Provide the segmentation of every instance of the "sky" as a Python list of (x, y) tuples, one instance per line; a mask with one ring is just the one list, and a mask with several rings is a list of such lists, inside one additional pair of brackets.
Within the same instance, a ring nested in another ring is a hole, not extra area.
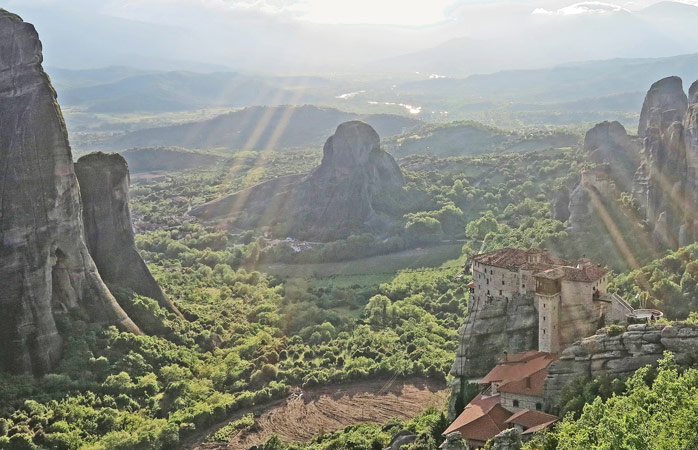
[[(109, 65), (133, 65), (163, 68), (189, 68), (199, 63), (208, 70), (216, 67), (274, 73), (285, 70), (289, 73), (309, 73), (319, 69), (364, 71), (372, 62), (429, 49), (456, 39), (499, 40), (495, 51), (521, 41), (521, 36), (530, 35), (544, 24), (562, 28), (566, 18), (601, 17), (624, 11), (638, 11), (659, 1), (653, 0), (618, 0), (576, 2), (568, 0), (214, 0), (4, 0), (4, 6), (35, 25), (44, 44), (44, 56), (48, 65), (76, 68), (91, 68)], [(489, 70), (507, 67), (508, 54), (501, 52), (500, 61), (487, 66)], [(621, 49), (616, 56), (636, 56), (642, 49), (633, 52)], [(684, 39), (681, 35), (667, 37), (667, 41)], [(547, 65), (558, 60), (540, 60)], [(697, 5), (698, 0), (682, 0)], [(538, 45), (539, 39), (525, 44)], [(662, 55), (664, 50), (655, 52), (652, 56)], [(587, 57), (583, 48), (580, 57)]]
[[(117, 14), (129, 15), (129, 10), (159, 6), (191, 3), (206, 8), (223, 11), (258, 11), (264, 14), (291, 17), (297, 20), (326, 24), (392, 25), (412, 27), (432, 26), (459, 19), (459, 12), (462, 8), (472, 13), (479, 10), (489, 10), (494, 5), (507, 9), (528, 10), (535, 14), (560, 14), (564, 15), (594, 13), (600, 13), (622, 9), (637, 10), (659, 2), (659, 0), (645, 0), (589, 1), (577, 2), (566, 0), (492, 0), (486, 1), (476, 0), (279, 0), (117, 0), (108, 1), (109, 5), (105, 9)], [(698, 4), (698, 0), (680, 0), (681, 3)]]
[[(387, 25), (409, 27), (428, 27), (462, 19), (462, 11), (467, 11), (470, 16), (489, 11), (494, 7), (504, 10), (529, 11), (533, 14), (559, 14), (563, 15), (597, 13), (621, 9), (638, 10), (661, 0), (631, 0), (589, 1), (577, 2), (566, 0), (356, 0), (349, 1), (343, 0), (7, 0), (9, 6), (42, 7), (72, 6), (76, 8), (96, 9), (101, 13), (126, 18), (137, 18), (155, 22), (167, 22), (181, 20), (186, 17), (173, 18), (176, 13), (191, 9), (227, 14), (236, 13), (258, 13), (262, 16), (322, 24), (377, 25)], [(698, 0), (678, 0), (683, 3), (698, 5)]]

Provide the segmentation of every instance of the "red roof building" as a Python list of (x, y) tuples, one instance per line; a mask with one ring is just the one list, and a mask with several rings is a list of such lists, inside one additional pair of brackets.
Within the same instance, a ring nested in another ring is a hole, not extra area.
[(512, 416), (511, 412), (502, 407), (499, 401), (499, 395), (489, 395), (481, 394), (476, 397), (466, 406), (464, 410), (448, 428), (444, 431), (444, 435), (454, 432), (459, 432), (471, 447), (481, 447), (490, 439), (509, 427), (505, 421)]
[(532, 350), (507, 356), (499, 361), (489, 373), (478, 382), (483, 388), (483, 392), (470, 402), (463, 411), (443, 434), (458, 431), (466, 439), (471, 447), (481, 447), (490, 439), (505, 429), (516, 426), (525, 434), (529, 430), (534, 428), (538, 430), (550, 425), (556, 421), (557, 417), (540, 411), (544, 408), (544, 381), (551, 363), (558, 359), (557, 355)]

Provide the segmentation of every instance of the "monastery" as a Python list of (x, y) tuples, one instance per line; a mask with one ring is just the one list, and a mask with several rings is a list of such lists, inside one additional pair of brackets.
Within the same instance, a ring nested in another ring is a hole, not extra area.
[[(607, 292), (609, 275), (607, 270), (586, 259), (573, 263), (553, 256), (541, 249), (528, 249), (505, 248), (472, 256), (470, 263), (472, 278), (470, 285), (470, 304), (478, 311), (472, 311), (474, 323), (470, 322), (470, 330), (477, 328), (478, 324), (487, 325), (488, 310), (497, 311), (500, 305), (524, 301), (533, 304), (533, 313), (537, 318), (537, 346), (509, 355), (505, 352), (493, 368), (478, 382), (482, 391), (465, 408), (444, 434), (458, 431), (474, 449), (483, 446), (485, 442), (507, 428), (517, 427), (525, 438), (555, 422), (558, 418), (550, 413), (553, 407), (544, 403), (544, 388), (549, 366), (557, 360), (560, 352), (575, 342), (594, 333), (607, 324), (640, 321), (661, 317), (661, 312), (654, 310), (634, 310), (622, 297)], [(460, 364), (467, 364), (470, 354), (460, 358)], [(536, 340), (529, 340), (529, 345), (534, 346)], [(469, 329), (464, 326), (463, 334)], [(479, 352), (473, 347), (472, 353)]]

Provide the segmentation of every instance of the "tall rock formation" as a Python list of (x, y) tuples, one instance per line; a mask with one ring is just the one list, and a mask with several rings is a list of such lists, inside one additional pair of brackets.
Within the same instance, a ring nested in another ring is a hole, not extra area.
[(0, 278), (4, 286), (0, 290), (0, 307), (3, 313), (0, 319), (0, 370), (16, 372), (43, 372), (49, 370), (60, 358), (62, 342), (53, 317), (74, 307), (82, 307), (95, 322), (116, 324), (127, 330), (139, 332), (138, 328), (117, 303), (102, 280), (84, 242), (79, 187), (75, 176), (67, 133), (55, 92), (42, 68), (41, 45), (34, 27), (22, 21), (20, 17), (0, 9), (0, 166), (3, 170), (0, 188)]
[(638, 128), (638, 136), (644, 139), (647, 135), (647, 131), (651, 128), (665, 128), (672, 123), (676, 121), (681, 121), (687, 108), (687, 97), (683, 90), (681, 77), (671, 76), (658, 81), (651, 86), (644, 100), (640, 116)]
[(698, 109), (698, 87), (695, 82), (689, 91), (688, 98), (683, 90), (681, 78), (671, 77), (660, 80), (652, 85), (646, 96), (642, 109), (638, 131), (638, 135), (643, 138), (643, 156), (645, 161), (635, 174), (633, 193), (639, 204), (644, 207), (646, 220), (651, 229), (658, 244), (663, 247), (675, 247), (695, 242), (698, 237), (698, 221), (696, 203), (698, 199), (698, 150), (697, 146), (698, 124), (696, 117)]
[(83, 205), (83, 219), (87, 246), (103, 280), (108, 283), (131, 289), (137, 293), (157, 300), (160, 305), (172, 312), (182, 316), (154, 279), (148, 268), (136, 250), (128, 203), (129, 177), (128, 165), (123, 157), (117, 154), (93, 153), (80, 158), (75, 165), (75, 171), (79, 184)]
[(339, 125), (334, 135), (330, 136), (324, 146), (322, 163), (306, 176), (294, 175), (275, 179), (193, 208), (189, 213), (203, 219), (234, 222), (238, 226), (253, 226), (268, 225), (274, 227), (279, 234), (319, 240), (331, 240), (366, 231), (379, 233), (387, 228), (391, 222), (391, 208), (395, 208), (403, 191), (404, 180), (399, 167), (391, 155), (381, 149), (379, 136), (371, 126), (359, 121), (350, 121)]
[(584, 149), (589, 153), (589, 157), (593, 162), (610, 164), (610, 174), (617, 187), (624, 191), (630, 191), (632, 187), (633, 176), (641, 162), (641, 153), (642, 147), (639, 139), (629, 136), (623, 126), (617, 121), (610, 122), (605, 121), (596, 125), (586, 133), (584, 141)]
[(329, 137), (324, 146), (322, 162), (299, 187), (294, 203), (295, 214), (297, 218), (293, 227), (294, 234), (304, 233), (309, 235), (322, 234), (331, 229), (333, 235), (344, 236), (359, 228), (379, 229), (383, 226), (374, 206), (374, 198), (382, 194), (388, 194), (396, 188), (401, 189), (405, 182), (399, 167), (391, 155), (381, 149), (379, 136), (370, 125), (359, 121), (351, 121), (340, 124), (334, 135)]

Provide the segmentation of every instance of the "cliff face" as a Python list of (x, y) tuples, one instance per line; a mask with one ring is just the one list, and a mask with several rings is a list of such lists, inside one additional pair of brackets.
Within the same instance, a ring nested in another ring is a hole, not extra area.
[(629, 136), (623, 126), (617, 121), (610, 122), (606, 121), (596, 125), (585, 134), (584, 149), (589, 153), (589, 157), (593, 162), (609, 164), (611, 170), (609, 174), (618, 188), (624, 191), (630, 191), (632, 187), (633, 176), (641, 162), (641, 154), (642, 146), (639, 139)]
[(609, 336), (605, 330), (599, 330), (596, 335), (585, 338), (564, 350), (559, 360), (551, 365), (545, 383), (546, 402), (552, 405), (557, 404), (563, 389), (578, 377), (594, 378), (606, 373), (613, 377), (625, 378), (631, 375), (638, 369), (648, 364), (655, 364), (663, 355), (664, 350), (675, 354), (677, 362), (683, 365), (698, 363), (698, 328), (686, 324), (660, 325), (630, 324), (625, 332), (616, 336)]
[(464, 377), (469, 379), (483, 376), (490, 370), (503, 355), (505, 351), (510, 354), (538, 348), (538, 314), (534, 306), (533, 295), (516, 295), (507, 301), (503, 299), (490, 300), (485, 296), (478, 300), (475, 296), (471, 297), (465, 323), (459, 330), (459, 344), (455, 360), (450, 373), (456, 377)]
[(603, 164), (594, 169), (583, 172), (579, 183), (575, 188), (570, 195), (569, 208), (569, 231), (582, 231), (586, 230), (590, 219), (597, 214), (597, 211), (605, 200), (615, 200), (615, 186), (612, 181), (611, 164)]
[(342, 238), (354, 233), (366, 231), (381, 232), (391, 223), (386, 214), (381, 214), (382, 201), (398, 198), (401, 193), (404, 181), (400, 168), (392, 157), (380, 148), (380, 138), (371, 126), (359, 121), (342, 123), (324, 145), (322, 163), (307, 176), (294, 175), (275, 179), (193, 208), (189, 213), (203, 219), (234, 222), (236, 226), (245, 227), (268, 225), (277, 228), (280, 234), (322, 240)]
[(95, 322), (113, 323), (133, 332), (140, 331), (113, 298), (101, 278), (84, 242), (79, 189), (75, 175), (66, 130), (55, 92), (41, 66), (42, 58), (40, 41), (33, 26), (24, 22), (17, 16), (0, 9), (0, 151), (0, 166), (2, 170), (2, 184), (0, 188), (0, 279), (4, 282), (0, 294), (0, 306), (3, 311), (0, 321), (0, 370), (16, 372), (42, 372), (51, 368), (60, 356), (62, 342), (55, 325), (54, 315), (75, 307), (83, 307)]
[(75, 165), (75, 171), (79, 184), (83, 206), (83, 219), (87, 246), (103, 280), (108, 283), (131, 289), (137, 293), (157, 300), (160, 305), (179, 316), (179, 311), (164, 293), (153, 277), (148, 268), (136, 250), (128, 203), (129, 175), (127, 163), (121, 155), (115, 154), (94, 153), (80, 158)]
[(697, 145), (698, 125), (696, 118), (698, 99), (696, 93), (698, 87), (695, 82), (689, 91), (688, 98), (683, 90), (681, 78), (669, 77), (656, 82), (648, 92), (643, 105), (638, 131), (638, 135), (643, 138), (644, 165), (639, 168), (635, 176), (633, 191), (634, 196), (645, 209), (645, 217), (653, 231), (655, 239), (662, 247), (675, 247), (695, 242), (698, 237), (698, 221), (696, 215), (696, 201), (698, 197), (698, 149)]

